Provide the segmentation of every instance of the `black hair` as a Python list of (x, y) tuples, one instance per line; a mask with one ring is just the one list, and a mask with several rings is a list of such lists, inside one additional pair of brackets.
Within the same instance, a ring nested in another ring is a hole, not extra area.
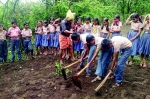
[(60, 17), (59, 20), (56, 22), (61, 22), (61, 21)]
[(117, 14), (113, 17), (120, 20), (120, 16)]
[(25, 25), (29, 25), (28, 21), (27, 23), (26, 21), (24, 24), (25, 27)]
[(86, 36), (86, 42), (89, 43), (95, 38), (93, 35), (90, 34)]
[(52, 21), (56, 20), (52, 17), (49, 19)]
[[(108, 18), (105, 18), (102, 20), (108, 22), (108, 25), (106, 25), (106, 30), (109, 31), (109, 22)], [(104, 25), (102, 25), (101, 29), (105, 28), (104, 27)]]
[(82, 21), (81, 17), (80, 19), (79, 17), (77, 21)]
[(38, 22), (42, 23), (42, 21), (40, 19)]
[(78, 33), (73, 33), (71, 36), (72, 41), (73, 40), (77, 40), (78, 37), (80, 37), (80, 34)]
[(91, 23), (91, 19), (88, 15), (86, 18), (86, 22), (88, 19)]
[(42, 23), (46, 24), (47, 27), (48, 25), (48, 21), (46, 20)]
[(99, 19), (97, 18), (93, 18), (95, 19), (93, 20), (98, 22), (98, 25), (100, 25)]
[(139, 16), (136, 12), (135, 14), (130, 17), (133, 18), (137, 18), (138, 20)]
[(17, 24), (17, 22), (16, 21), (12, 21), (11, 24)]
[(101, 43), (102, 48), (104, 49), (108, 49), (110, 46), (111, 41), (108, 39), (103, 39)]
[(135, 14), (130, 17), (133, 18), (139, 19), (137, 20), (142, 23), (144, 22), (142, 22), (142, 18), (140, 18), (140, 17), (136, 12)]

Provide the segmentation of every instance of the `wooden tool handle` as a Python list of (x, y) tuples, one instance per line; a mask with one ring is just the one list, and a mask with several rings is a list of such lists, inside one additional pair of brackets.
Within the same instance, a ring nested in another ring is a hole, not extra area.
[(111, 73), (112, 72), (109, 72), (104, 79), (95, 90), (96, 92), (101, 88), (108, 78)]
[[(70, 67), (80, 62), (80, 60), (77, 61), (64, 67), (63, 69), (69, 68)], [(84, 60), (88, 58), (88, 57), (84, 58), (82, 59)]]
[(79, 76), (84, 70), (88, 68), (88, 63), (82, 70), (77, 73), (77, 76)]

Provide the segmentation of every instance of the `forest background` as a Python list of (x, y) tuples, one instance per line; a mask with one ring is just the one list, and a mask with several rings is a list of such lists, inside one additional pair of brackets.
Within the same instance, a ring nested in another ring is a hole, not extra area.
[(119, 14), (121, 17), (121, 21), (124, 22), (125, 20), (130, 14), (135, 12), (143, 16), (144, 18), (145, 14), (149, 13), (150, 1), (150, 0), (0, 0), (0, 23), (3, 24), (6, 29), (7, 29), (11, 26), (11, 22), (14, 20), (17, 21), (18, 26), (22, 29), (23, 28), (23, 24), (24, 22), (28, 22), (30, 23), (30, 27), (33, 31), (35, 27), (38, 20), (48, 20), (52, 17), (57, 18), (61, 18), (61, 19), (65, 18), (66, 13), (68, 9), (70, 9), (77, 14), (75, 14), (76, 19), (79, 17), (83, 19), (84, 20), (86, 16), (90, 16), (92, 20), (94, 17), (98, 17), (100, 21), (101, 22), (104, 17), (110, 18), (111, 23), (115, 14)]

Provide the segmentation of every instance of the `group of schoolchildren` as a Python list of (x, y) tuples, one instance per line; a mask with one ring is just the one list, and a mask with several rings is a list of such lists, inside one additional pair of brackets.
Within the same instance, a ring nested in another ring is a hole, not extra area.
[[(22, 60), (21, 49), (21, 42), (20, 38), (22, 37), (23, 41), (23, 45), (27, 61), (29, 58), (29, 51), (33, 59), (35, 58), (34, 55), (33, 45), (32, 43), (33, 41), (31, 40), (32, 36), (32, 31), (29, 27), (29, 23), (27, 22), (24, 23), (24, 29), (22, 30), (18, 27), (16, 22), (14, 21), (13, 20), (12, 25), (8, 30), (8, 32), (5, 31), (2, 24), (0, 24), (0, 63), (8, 61), (7, 60), (7, 52), (8, 54), (7, 42), (6, 38), (8, 38), (9, 36), (10, 40), (11, 54), (11, 62), (14, 62), (15, 60), (15, 50), (17, 51), (18, 59), (21, 60)], [(41, 22), (43, 21), (38, 21), (38, 22), (35, 29), (35, 33), (36, 35), (35, 40), (35, 44), (36, 50), (35, 55), (42, 54), (46, 55), (51, 54), (52, 54), (56, 55), (59, 47), (59, 41), (58, 39), (60, 31), (60, 26), (61, 20), (59, 19), (54, 20), (54, 18), (51, 18), (50, 21), (50, 25), (48, 21)], [(57, 25), (56, 23), (57, 21)]]
[[(108, 67), (112, 58), (111, 68), (110, 66), (110, 71), (113, 72), (116, 66), (115, 74), (109, 78), (115, 78), (116, 83), (112, 87), (118, 87), (122, 83), (123, 77), (122, 77), (125, 65), (132, 65), (134, 56), (141, 54), (140, 67), (147, 67), (148, 57), (150, 53), (150, 14), (147, 14), (143, 22), (141, 21), (141, 17), (136, 13), (131, 14), (126, 21), (126, 25), (131, 25), (131, 30), (127, 33), (127, 37), (123, 37), (121, 32), (122, 24), (120, 20), (120, 16), (115, 14), (114, 20), (110, 26), (109, 18), (104, 18), (101, 26), (98, 18), (94, 18), (92, 23), (90, 17), (86, 17), (85, 24), (82, 24), (82, 20), (80, 17), (77, 21), (75, 26), (74, 19), (74, 14), (69, 10), (66, 15), (66, 18), (63, 20), (51, 18), (49, 23), (48, 21), (41, 22), (43, 21), (38, 21), (35, 31), (36, 35), (35, 39), (36, 55), (41, 54), (48, 55), (48, 54), (52, 55), (56, 55), (59, 50), (59, 54), (60, 64), (63, 64), (62, 58), (68, 59), (71, 55), (71, 60), (74, 61), (74, 51), (78, 52), (76, 57), (81, 61), (80, 66), (76, 68), (78, 70), (84, 67), (84, 58), (88, 55), (87, 64), (88, 68), (86, 70), (86, 77), (89, 77), (91, 73), (92, 64), (95, 59), (98, 55), (99, 51), (101, 52), (98, 62), (97, 68), (95, 74), (98, 76), (90, 82), (94, 82), (103, 79), (107, 73)], [(32, 31), (29, 27), (29, 23), (24, 23), (24, 28), (22, 31), (17, 27), (16, 22), (12, 22), (12, 27), (9, 28), (7, 33), (3, 28), (3, 25), (0, 24), (0, 63), (7, 61), (7, 45), (6, 36), (8, 35), (10, 38), (10, 44), (12, 56), (11, 61), (14, 62), (15, 58), (15, 49), (16, 49), (18, 56), (19, 61), (22, 59), (20, 49), (20, 41), (19, 37), (22, 36), (23, 40), (24, 49), (26, 54), (26, 58), (28, 61), (28, 53), (31, 52), (32, 58), (34, 58), (33, 53), (33, 48), (31, 39), (32, 35)], [(140, 35), (144, 29), (144, 32), (140, 38)], [(131, 58), (128, 60), (129, 56)], [(120, 58), (118, 59), (119, 54)]]
[[(117, 87), (121, 85), (122, 84), (124, 68), (125, 68), (125, 64), (128, 65), (132, 65), (134, 57), (135, 56), (140, 54), (141, 58), (139, 65), (141, 67), (147, 67), (148, 61), (148, 57), (150, 53), (150, 24), (149, 22), (150, 18), (150, 14), (146, 15), (146, 16), (143, 22), (142, 21), (142, 17), (137, 14), (138, 13), (134, 13), (130, 15), (126, 21), (126, 25), (131, 25), (130, 31), (128, 32), (126, 37), (123, 37), (121, 32), (122, 24), (120, 20), (120, 16), (119, 15), (115, 15), (113, 23), (109, 26), (110, 22), (109, 22), (108, 18), (104, 18), (102, 22), (102, 26), (99, 25), (98, 17), (93, 20), (93, 24), (91, 24), (91, 21), (89, 17), (86, 18), (86, 22), (84, 25), (78, 24), (82, 22), (80, 18), (77, 22), (77, 25), (71, 27), (71, 30), (76, 30), (74, 34), (74, 32), (70, 33), (71, 34), (71, 38), (75, 44), (74, 49), (78, 49), (77, 45), (80, 45), (80, 49), (84, 49), (80, 57), (80, 65), (77, 69), (77, 70), (81, 69), (85, 66), (84, 61), (84, 57), (88, 56), (87, 62), (86, 77), (89, 77), (91, 73), (91, 69), (92, 67), (91, 65), (97, 56), (99, 52), (101, 53), (98, 62), (97, 68), (95, 74), (98, 76), (90, 82), (94, 82), (98, 80), (101, 80), (106, 76), (110, 62), (111, 62), (111, 64), (109, 72), (114, 72), (114, 75), (109, 78), (114, 78), (116, 83), (111, 87)], [(141, 34), (144, 29), (144, 31), (142, 35)], [(83, 32), (76, 31), (79, 30)], [(67, 16), (66, 19), (67, 21)], [(110, 37), (111, 39), (108, 38)], [(112, 58), (112, 63), (111, 61)]]

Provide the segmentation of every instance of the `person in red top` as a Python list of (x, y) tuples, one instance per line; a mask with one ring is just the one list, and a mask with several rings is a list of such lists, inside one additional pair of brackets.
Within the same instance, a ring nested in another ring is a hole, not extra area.
[(62, 21), (60, 27), (61, 34), (59, 36), (60, 49), (59, 54), (60, 64), (63, 64), (62, 59), (62, 51), (65, 49), (69, 49), (69, 53), (71, 54), (71, 58), (72, 62), (74, 59), (73, 52), (72, 41), (70, 37), (70, 34), (72, 34), (71, 30), (70, 32), (71, 26), (71, 25), (74, 19), (74, 14), (70, 11), (72, 10), (69, 10), (66, 15), (66, 18), (63, 20)]

